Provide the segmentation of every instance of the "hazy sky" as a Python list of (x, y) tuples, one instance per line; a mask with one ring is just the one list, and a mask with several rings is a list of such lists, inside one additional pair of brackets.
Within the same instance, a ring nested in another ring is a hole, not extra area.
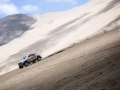
[(81, 5), (87, 2), (89, 0), (0, 0), (0, 18), (4, 17), (8, 15), (16, 14), (20, 13), (27, 14), (36, 14), (50, 12), (54, 12), (67, 10), (73, 8), (73, 7)]

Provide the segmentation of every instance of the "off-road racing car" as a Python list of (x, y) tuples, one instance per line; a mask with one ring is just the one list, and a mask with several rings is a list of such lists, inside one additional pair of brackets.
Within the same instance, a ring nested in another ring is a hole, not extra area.
[(26, 54), (23, 58), (18, 64), (19, 68), (21, 69), (25, 66), (26, 67), (33, 63), (35, 63), (41, 60), (42, 57), (38, 54), (36, 53), (29, 53), (31, 54)]

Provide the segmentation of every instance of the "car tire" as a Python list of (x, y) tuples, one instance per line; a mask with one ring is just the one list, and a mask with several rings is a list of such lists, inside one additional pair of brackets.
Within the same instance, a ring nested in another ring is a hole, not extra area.
[(40, 61), (42, 59), (39, 57), (37, 57), (37, 60)]
[(27, 62), (24, 62), (24, 66), (26, 67), (29, 66), (29, 62), (25, 61)]

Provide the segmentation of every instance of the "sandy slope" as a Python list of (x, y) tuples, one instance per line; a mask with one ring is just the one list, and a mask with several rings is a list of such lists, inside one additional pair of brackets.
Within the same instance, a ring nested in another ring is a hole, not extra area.
[(119, 40), (120, 34), (120, 29), (117, 29), (106, 33), (102, 35), (97, 36), (85, 41), (86, 42), (79, 43), (67, 49), (47, 58), (39, 62), (27, 67), (23, 69), (17, 69), (4, 75), (0, 76), (0, 90), (120, 90), (120, 42), (120, 38)]
[[(21, 60), (23, 55), (30, 52), (36, 52), (40, 53), (43, 57), (46, 57), (52, 54), (69, 46), (77, 42), (79, 42), (94, 35), (99, 33), (103, 29), (100, 29), (104, 27), (115, 19), (119, 17), (120, 13), (120, 5), (119, 0), (90, 0), (89, 2), (82, 6), (76, 7), (70, 10), (61, 12), (50, 13), (34, 15), (29, 15), (31, 16), (36, 20), (37, 20), (35, 24), (31, 25), (30, 29), (23, 34), (19, 37), (4, 45), (0, 47), (0, 75), (18, 68), (17, 63)], [(4, 56), (5, 54), (5, 58)]]

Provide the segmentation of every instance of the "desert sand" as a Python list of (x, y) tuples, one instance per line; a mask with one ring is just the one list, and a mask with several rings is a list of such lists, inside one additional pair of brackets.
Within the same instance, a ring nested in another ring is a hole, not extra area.
[[(96, 0), (90, 0), (89, 2), (84, 5), (76, 7), (70, 10), (59, 12), (52, 12), (44, 14), (30, 15), (17, 15), (9, 16), (4, 19), (2, 19), (1, 30), (4, 29), (15, 29), (16, 32), (16, 28), (21, 31), (23, 34), (16, 37), (12, 40), (11, 40), (7, 43), (1, 46), (0, 47), (0, 75), (4, 74), (18, 68), (17, 63), (21, 60), (24, 55), (28, 53), (35, 52), (39, 53), (41, 56), (45, 58), (61, 50), (70, 46), (75, 43), (81, 42), (100, 33), (102, 33), (107, 30), (113, 30), (113, 27), (118, 25), (119, 27), (120, 23), (120, 22), (116, 24), (117, 23), (113, 23), (114, 25), (107, 27), (110, 29), (103, 29), (104, 27), (112, 22), (116, 19), (120, 20), (119, 19), (120, 12), (120, 5), (119, 0), (100, 0), (94, 1)], [(22, 32), (22, 29), (23, 29), (24, 32)]]
[(21, 69), (17, 69), (10, 72), (6, 74), (0, 76), (0, 90), (120, 90), (120, 41), (119, 36), (120, 38), (120, 29), (116, 29), (116, 30), (111, 31), (101, 35), (93, 37), (81, 43), (75, 44), (71, 47), (68, 48), (49, 57), (39, 62), (25, 68)]
[[(0, 90), (120, 90), (120, 31), (120, 0), (91, 0), (84, 5), (76, 7), (70, 10), (59, 12), (52, 12), (44, 14), (28, 15), (14, 15), (6, 17), (0, 20), (0, 27), (1, 25), (0, 31), (2, 30), (18, 28), (22, 32), (13, 38), (9, 39), (5, 42), (2, 42), (1, 36), (0, 38), (2, 46), (0, 46)], [(18, 69), (18, 65), (17, 64), (22, 58), (26, 53), (30, 53), (33, 52), (37, 52), (44, 58), (39, 62), (22, 69)], [(26, 16), (29, 20), (24, 19)], [(6, 24), (6, 19), (8, 21)], [(22, 17), (22, 19), (19, 18)]]

